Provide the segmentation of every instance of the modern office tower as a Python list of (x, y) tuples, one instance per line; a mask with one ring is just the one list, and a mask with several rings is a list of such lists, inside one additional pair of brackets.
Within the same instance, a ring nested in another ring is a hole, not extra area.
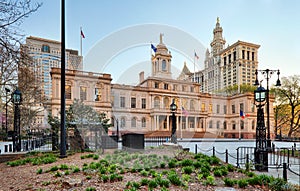
[[(46, 98), (51, 99), (52, 87), (50, 72), (52, 67), (61, 68), (61, 43), (58, 41), (52, 40), (36, 37), (31, 36), (26, 38), (26, 43), (22, 47), (23, 51), (25, 51), (29, 56), (33, 58), (31, 68), (35, 74), (36, 80), (38, 80)], [(83, 67), (82, 56), (78, 55), (78, 51), (76, 50), (66, 49), (66, 69), (77, 70), (82, 70)]]

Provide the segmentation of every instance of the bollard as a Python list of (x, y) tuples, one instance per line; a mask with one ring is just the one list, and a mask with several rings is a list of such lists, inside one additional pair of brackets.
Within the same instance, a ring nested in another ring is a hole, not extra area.
[(287, 162), (289, 165), (290, 161), (289, 163), (290, 154), (290, 150), (288, 148), (288, 153)]
[(286, 182), (287, 180), (287, 163), (283, 163), (283, 178)]
[(239, 169), (239, 148), (237, 148), (237, 166)]
[(249, 154), (246, 154), (246, 171), (249, 171), (250, 166), (249, 163)]
[(197, 154), (197, 144), (195, 144), (195, 154)]
[(294, 149), (295, 149), (292, 145), (292, 157), (294, 157)]
[(213, 156), (215, 156), (215, 147), (213, 147)]
[(225, 162), (228, 163), (228, 149), (226, 149), (225, 154)]

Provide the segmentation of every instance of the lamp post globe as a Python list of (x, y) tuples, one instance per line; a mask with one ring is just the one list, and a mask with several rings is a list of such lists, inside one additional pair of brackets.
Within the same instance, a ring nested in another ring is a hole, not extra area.
[(172, 113), (172, 128), (171, 141), (172, 143), (177, 144), (176, 128), (176, 118), (175, 113), (177, 109), (177, 104), (176, 106), (175, 101), (174, 98), (170, 106), (170, 109)]

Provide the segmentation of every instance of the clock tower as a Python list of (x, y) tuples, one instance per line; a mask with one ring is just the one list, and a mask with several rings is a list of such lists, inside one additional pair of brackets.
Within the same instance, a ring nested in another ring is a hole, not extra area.
[(155, 50), (155, 55), (152, 55), (152, 76), (155, 77), (168, 78), (172, 78), (171, 67), (171, 57), (172, 59), (171, 53), (163, 42), (163, 34), (160, 34), (160, 42), (157, 46)]

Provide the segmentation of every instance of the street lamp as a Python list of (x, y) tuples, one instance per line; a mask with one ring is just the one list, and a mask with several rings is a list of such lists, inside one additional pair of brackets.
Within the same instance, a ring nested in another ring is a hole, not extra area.
[(177, 144), (176, 128), (176, 118), (175, 113), (177, 109), (177, 105), (173, 102), (175, 102), (174, 98), (170, 106), (170, 109), (172, 113), (172, 128), (171, 141), (172, 143)]
[(266, 95), (267, 91), (261, 86), (259, 86), (254, 92), (254, 103), (257, 107), (257, 117), (256, 138), (255, 159), (255, 166), (256, 170), (261, 171), (268, 171), (268, 155), (267, 148), (266, 133), (266, 129), (264, 121), (264, 113), (263, 109), (264, 103), (266, 99)]
[(8, 133), (8, 116), (7, 118), (8, 114), (8, 103), (7, 96), (8, 98), (8, 93), (10, 93), (10, 89), (6, 88), (5, 87), (6, 95), (6, 108), (5, 123), (5, 127), (6, 139), (7, 141)]
[(279, 70), (273, 70), (267, 69), (265, 70), (257, 70), (255, 71), (256, 77), (255, 84), (253, 84), (257, 86), (259, 85), (258, 78), (258, 72), (262, 72), (260, 73), (264, 75), (264, 76), (267, 81), (266, 98), (267, 116), (267, 131), (268, 129), (267, 138), (267, 147), (269, 151), (271, 151), (271, 147), (270, 130), (270, 117), (269, 100), (269, 79), (271, 78), (272, 74), (277, 73), (278, 78), (275, 86), (281, 86), (281, 83), (279, 78), (280, 72)]
[(21, 144), (20, 127), (20, 111), (19, 106), (22, 102), (22, 95), (18, 88), (16, 88), (12, 95), (12, 99), (14, 106), (14, 124), (13, 141), (13, 152), (18, 151), (18, 152), (21, 151)]

